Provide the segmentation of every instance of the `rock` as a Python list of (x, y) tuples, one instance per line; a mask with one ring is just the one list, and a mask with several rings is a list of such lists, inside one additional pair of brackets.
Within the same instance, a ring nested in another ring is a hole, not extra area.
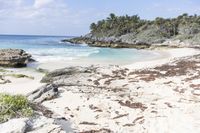
[(62, 69), (59, 69), (49, 73), (44, 77), (43, 78), (41, 81), (43, 83), (52, 83), (52, 82), (57, 80), (60, 79), (64, 79), (71, 76), (72, 75), (83, 73), (88, 73), (86, 74), (90, 73), (89, 74), (93, 72), (94, 71), (96, 70), (91, 66), (92, 67), (70, 67)]
[(192, 24), (183, 25), (179, 25), (178, 30), (179, 34), (184, 35), (193, 35), (199, 33), (200, 33), (200, 29), (199, 25), (195, 23), (190, 23)]
[[(57, 124), (56, 120), (52, 118), (48, 118), (43, 116), (36, 116), (32, 118), (28, 121), (29, 128), (30, 127), (27, 132), (30, 133), (51, 133), (49, 132), (54, 133), (67, 133), (65, 132), (67, 131), (63, 130), (62, 125), (58, 124)], [(69, 132), (71, 128), (70, 127), (70, 126), (68, 126), (69, 128)]]
[(27, 95), (28, 99), (29, 100), (34, 103), (41, 103), (46, 100), (50, 100), (54, 98), (58, 95), (58, 86), (57, 86), (54, 84), (48, 84), (46, 85), (45, 85), (41, 87)]
[(49, 118), (44, 116), (38, 115), (36, 115), (30, 118), (26, 118), (12, 119), (7, 122), (0, 124), (0, 133), (45, 133), (49, 132), (54, 133), (60, 133), (73, 132), (73, 128), (72, 130), (71, 125), (67, 120), (63, 120), (61, 121), (63, 122), (59, 122), (62, 120), (56, 118)]
[(11, 81), (6, 79), (1, 75), (0, 76), (0, 84), (12, 83), (11, 82)]
[(22, 67), (26, 66), (26, 65), (31, 58), (31, 55), (27, 53), (23, 50), (19, 49), (1, 49), (0, 52), (0, 66), (9, 67)]
[(81, 91), (88, 88), (89, 90), (95, 88), (103, 88), (106, 89), (115, 88), (119, 87), (115, 84), (111, 85), (105, 84), (106, 81), (109, 82), (109, 79), (111, 81), (115, 79), (124, 79), (124, 78), (126, 75), (126, 70), (122, 68), (115, 66), (113, 69), (113, 66), (103, 67), (95, 66), (92, 66), (88, 67), (70, 67), (53, 71), (54, 72), (51, 72), (44, 77), (43, 76), (42, 82), (50, 84), (54, 84), (59, 87), (64, 87), (68, 88), (73, 87), (77, 87), (81, 88)]
[(21, 118), (19, 119), (12, 119), (7, 122), (6, 122), (2, 124), (0, 124), (0, 133), (25, 133), (25, 132), (28, 127), (27, 123), (27, 119), (25, 118)]
[(51, 84), (55, 84), (59, 87), (64, 86), (90, 86), (94, 85), (93, 82), (88, 81), (88, 77), (89, 78), (95, 74), (97, 68), (92, 66), (90, 67), (70, 67), (53, 71), (54, 72), (51, 72), (44, 77), (43, 76), (42, 82)]

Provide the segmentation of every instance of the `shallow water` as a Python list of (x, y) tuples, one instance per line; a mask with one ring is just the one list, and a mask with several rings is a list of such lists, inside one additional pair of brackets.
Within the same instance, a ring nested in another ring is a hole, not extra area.
[(23, 49), (29, 53), (32, 54), (34, 59), (41, 63), (59, 61), (65, 61), (63, 62), (72, 61), (86, 61), (84, 60), (90, 61), (94, 61), (98, 63), (105, 62), (117, 64), (128, 64), (132, 62), (148, 60), (151, 60), (158, 57), (160, 53), (157, 53), (150, 51), (131, 49), (120, 49), (106, 48), (102, 48), (90, 47), (85, 44), (82, 45), (66, 43), (62, 43), (59, 41), (66, 38), (70, 38), (71, 37), (61, 36), (35, 36), (15, 35), (0, 35), (0, 48), (18, 48)]

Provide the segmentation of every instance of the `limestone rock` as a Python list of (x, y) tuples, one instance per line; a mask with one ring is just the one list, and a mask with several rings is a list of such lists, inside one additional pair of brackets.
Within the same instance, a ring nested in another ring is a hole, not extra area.
[(19, 49), (0, 49), (0, 66), (9, 67), (22, 67), (26, 66), (26, 65), (31, 58), (31, 55), (27, 53), (23, 50)]

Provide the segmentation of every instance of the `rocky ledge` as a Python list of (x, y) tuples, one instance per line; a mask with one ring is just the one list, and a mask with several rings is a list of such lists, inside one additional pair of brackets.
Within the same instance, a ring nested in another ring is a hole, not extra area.
[(0, 49), (0, 66), (7, 67), (23, 67), (27, 65), (27, 64), (31, 59), (31, 55), (27, 53), (23, 50), (19, 49)]
[(79, 37), (68, 39), (60, 40), (64, 43), (83, 44), (87, 44), (92, 47), (101, 47), (120, 48), (127, 48), (146, 49), (167, 48), (200, 48), (199, 43), (199, 39), (195, 39), (200, 37), (200, 34), (197, 35), (196, 35), (191, 39), (186, 39), (182, 40), (178, 38), (169, 39), (165, 38), (166, 39), (160, 38), (154, 38), (146, 36), (141, 39), (132, 39), (132, 36), (130, 35), (126, 35), (119, 37), (105, 37), (99, 38), (89, 36), (91, 35), (82, 36), (84, 37)]
[(76, 37), (78, 38), (66, 39), (62, 40), (62, 42), (67, 42), (77, 44), (87, 44), (92, 47), (103, 47), (120, 48), (128, 48), (145, 49), (149, 48), (152, 46), (149, 43), (141, 41), (137, 41), (129, 43), (130, 42), (125, 42), (119, 39), (115, 38), (105, 38), (97, 39), (85, 37)]

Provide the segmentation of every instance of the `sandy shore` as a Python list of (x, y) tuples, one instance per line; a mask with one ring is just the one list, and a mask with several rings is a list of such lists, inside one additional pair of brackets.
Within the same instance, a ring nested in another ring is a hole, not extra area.
[(124, 67), (126, 67), (130, 69), (143, 69), (151, 67), (156, 67), (154, 66), (161, 65), (167, 63), (176, 58), (184, 57), (188, 56), (197, 55), (195, 54), (200, 54), (200, 50), (195, 49), (191, 48), (179, 48), (175, 49), (170, 49), (158, 50), (155, 52), (161, 53), (165, 53), (160, 55), (163, 55), (160, 58), (148, 61), (144, 61), (133, 63), (129, 65), (124, 65)]
[[(76, 85), (60, 87), (60, 93), (58, 98), (41, 103), (57, 115), (66, 119), (71, 123), (72, 132), (84, 132), (88, 131), (101, 132), (114, 132), (118, 133), (125, 132), (136, 133), (140, 132), (149, 133), (175, 133), (179, 132), (184, 133), (200, 133), (200, 118), (199, 114), (200, 106), (200, 94), (198, 86), (200, 82), (199, 78), (200, 72), (200, 60), (192, 57), (188, 58), (186, 57), (189, 56), (200, 54), (200, 50), (185, 48), (179, 49), (171, 49), (159, 51), (165, 55), (158, 59), (144, 62), (130, 63), (130, 65), (103, 67), (99, 66), (96, 73), (93, 73), (93, 76), (85, 77), (84, 81), (88, 81), (91, 80), (91, 87), (87, 87), (87, 82), (83, 82), (83, 86), (76, 86)], [(4, 92), (14, 94), (21, 94), (25, 95), (43, 85), (39, 82), (44, 75), (45, 74), (31, 69), (13, 69), (3, 73), (19, 73), (35, 78), (17, 78), (10, 76), (5, 76), (4, 78), (11, 81), (11, 83), (0, 84), (0, 92)], [(38, 66), (41, 68), (52, 70), (59, 67), (52, 67), (54, 66), (65, 67), (66, 64), (55, 63), (51, 64), (47, 64)], [(98, 81), (99, 85), (96, 86), (92, 81)], [(80, 65), (75, 63), (69, 65)], [(120, 72), (125, 70), (125, 74)], [(80, 78), (81, 83), (83, 79)]]

